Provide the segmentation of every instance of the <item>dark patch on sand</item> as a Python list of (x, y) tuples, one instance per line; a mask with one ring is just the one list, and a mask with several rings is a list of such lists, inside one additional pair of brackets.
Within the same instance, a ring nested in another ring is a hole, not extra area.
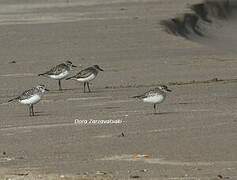
[(176, 17), (165, 20), (163, 20), (160, 22), (167, 32), (174, 35), (183, 37), (190, 40), (211, 46), (226, 50), (226, 49), (231, 50), (235, 50), (237, 43), (236, 29), (237, 25), (237, 2), (234, 0), (206, 0), (201, 3), (194, 4), (190, 6), (191, 13), (185, 13)]

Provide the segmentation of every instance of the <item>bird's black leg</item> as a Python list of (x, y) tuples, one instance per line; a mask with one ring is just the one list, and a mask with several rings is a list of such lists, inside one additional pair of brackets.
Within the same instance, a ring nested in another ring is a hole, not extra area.
[(89, 86), (89, 82), (87, 82), (87, 86), (90, 93), (91, 91)]
[(29, 116), (31, 116), (31, 105), (29, 105)]
[(84, 82), (84, 94), (86, 91), (85, 92), (86, 82)]
[(59, 80), (58, 83), (59, 87), (59, 91), (63, 90), (62, 89), (61, 84), (61, 80)]
[(32, 112), (32, 116), (34, 116), (34, 109), (32, 104), (31, 106)]
[(156, 114), (156, 104), (154, 104), (154, 114)]

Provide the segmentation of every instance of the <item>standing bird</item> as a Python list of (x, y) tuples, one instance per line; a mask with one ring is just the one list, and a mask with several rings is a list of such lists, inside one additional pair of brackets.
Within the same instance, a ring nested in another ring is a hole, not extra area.
[(66, 79), (67, 80), (71, 79), (74, 80), (81, 82), (85, 83), (84, 84), (84, 94), (86, 91), (86, 86), (87, 84), (88, 91), (91, 92), (89, 85), (89, 81), (91, 81), (96, 78), (96, 75), (97, 77), (99, 71), (105, 71), (102, 69), (97, 65), (93, 65), (93, 66), (87, 68), (81, 71), (75, 75)]
[(25, 91), (20, 95), (19, 96), (8, 101), (9, 102), (15, 101), (15, 100), (20, 102), (22, 104), (28, 105), (29, 107), (29, 116), (34, 116), (35, 113), (34, 112), (33, 105), (39, 102), (46, 91), (50, 91), (47, 89), (46, 89), (45, 85), (39, 85), (35, 87), (34, 87), (31, 89)]
[(164, 101), (166, 97), (166, 92), (171, 92), (171, 91), (167, 86), (163, 85), (162, 85), (160, 86), (159, 86), (153, 89), (148, 91), (141, 95), (135, 96), (132, 98), (137, 98), (143, 100), (143, 102), (145, 102), (152, 103), (154, 108), (154, 114), (156, 114), (156, 106)]
[(62, 80), (68, 76), (70, 72), (73, 68), (74, 67), (78, 67), (74, 65), (73, 65), (71, 61), (67, 61), (63, 63), (62, 63), (58, 65), (57, 65), (48, 71), (44, 73), (38, 75), (41, 76), (46, 76), (53, 79), (58, 80), (59, 90), (61, 91), (62, 89), (61, 84), (61, 80)]

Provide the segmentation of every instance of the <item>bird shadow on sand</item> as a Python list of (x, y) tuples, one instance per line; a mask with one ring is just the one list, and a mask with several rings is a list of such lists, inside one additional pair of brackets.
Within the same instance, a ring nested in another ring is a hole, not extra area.
[(37, 116), (49, 116), (50, 114), (44, 111), (36, 111), (35, 114)]
[(157, 113), (151, 112), (144, 115), (163, 115), (176, 114), (180, 112), (173, 112), (175, 111), (171, 112), (172, 111), (168, 112), (155, 112)]
[(34, 111), (34, 116), (29, 116), (29, 114), (23, 113), (17, 113), (16, 116), (19, 117), (27, 117), (25, 118), (29, 117), (30, 118), (39, 117), (43, 116), (42, 117), (50, 116), (50, 114), (45, 112), (40, 111), (36, 111), (35, 113)]
[(103, 108), (106, 109), (118, 109), (122, 107), (117, 106), (107, 106)]
[[(75, 91), (75, 90), (79, 91), (83, 91), (83, 88), (77, 87), (79, 88), (65, 88), (61, 91), (63, 92), (64, 91)], [(59, 90), (58, 89), (58, 91), (59, 91)]]
[(188, 105), (197, 104), (199, 102), (180, 102), (176, 103), (170, 103), (170, 105)]
[(103, 92), (105, 91), (95, 90), (91, 90), (91, 92), (87, 91), (85, 92), (84, 93), (83, 88), (79, 88), (81, 87), (77, 88), (66, 88), (62, 90), (54, 89), (50, 90), (50, 93), (58, 93), (71, 92), (69, 91), (73, 92), (87, 94), (91, 94)]

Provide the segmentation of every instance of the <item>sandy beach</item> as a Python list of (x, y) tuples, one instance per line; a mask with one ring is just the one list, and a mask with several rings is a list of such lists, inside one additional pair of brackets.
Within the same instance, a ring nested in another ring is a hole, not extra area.
[[(199, 0), (61, 0), (42, 0), (38, 1), (24, 0), (20, 3), (16, 0), (0, 0), (0, 60), (0, 138), (0, 179), (24, 180), (39, 179), (119, 179), (200, 180), (237, 179), (237, 127), (236, 98), (237, 66), (235, 53), (218, 50), (167, 34), (159, 24), (162, 19), (168, 18), (188, 10), (186, 6)], [(71, 60), (77, 67), (72, 74), (94, 64), (100, 65), (104, 70), (91, 84), (92, 93), (83, 93), (83, 84), (72, 81), (62, 81), (63, 92), (58, 91), (57, 81), (42, 77), (37, 75), (66, 60)], [(27, 107), (16, 103), (6, 103), (9, 99), (38, 84), (45, 84), (50, 91), (35, 107), (36, 117), (28, 117)], [(166, 101), (158, 107), (160, 113), (154, 116), (152, 106), (131, 98), (160, 84), (167, 84), (173, 92), (168, 94)], [(112, 120), (110, 124), (103, 123), (99, 120)]]

